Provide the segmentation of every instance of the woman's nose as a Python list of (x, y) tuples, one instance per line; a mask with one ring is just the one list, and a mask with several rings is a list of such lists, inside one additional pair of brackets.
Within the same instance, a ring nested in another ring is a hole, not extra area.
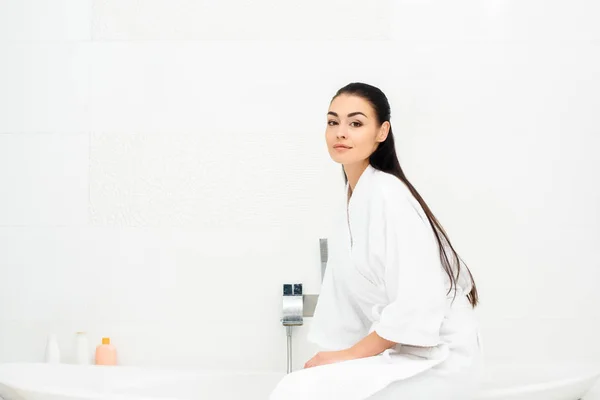
[(337, 137), (340, 138), (347, 138), (347, 129), (340, 126), (338, 130), (337, 131)]

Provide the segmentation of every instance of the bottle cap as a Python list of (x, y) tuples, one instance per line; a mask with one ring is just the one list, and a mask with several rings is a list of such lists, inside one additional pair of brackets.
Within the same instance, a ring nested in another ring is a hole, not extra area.
[(103, 345), (107, 345), (110, 344), (110, 338), (106, 337), (102, 338), (102, 343)]

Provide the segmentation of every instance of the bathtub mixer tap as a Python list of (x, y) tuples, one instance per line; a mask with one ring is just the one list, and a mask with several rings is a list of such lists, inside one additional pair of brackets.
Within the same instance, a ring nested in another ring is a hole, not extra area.
[[(293, 284), (283, 284), (282, 309), (282, 316), (281, 320), (282, 324), (286, 329), (287, 343), (287, 373), (292, 373), (292, 327), (299, 326), (303, 325), (303, 317), (313, 317), (319, 295), (311, 294), (307, 295), (303, 294), (303, 287), (302, 283), (297, 283)], [(320, 239), (321, 279), (325, 278), (324, 277), (328, 254), (328, 250), (327, 239)]]

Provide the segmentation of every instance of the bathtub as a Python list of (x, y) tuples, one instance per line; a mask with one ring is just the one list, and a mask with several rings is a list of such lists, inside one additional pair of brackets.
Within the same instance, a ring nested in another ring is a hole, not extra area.
[(600, 376), (600, 364), (568, 363), (554, 364), (514, 364), (499, 364), (486, 366), (482, 384), (482, 389), (476, 399), (481, 400), (574, 400), (580, 399), (589, 400), (600, 400), (600, 386), (595, 387)]
[(131, 400), (158, 399), (167, 400), (216, 399), (231, 400), (235, 399), (262, 400), (266, 399), (279, 380), (284, 376), (286, 372), (249, 372), (181, 370), (119, 366), (81, 366), (65, 364), (0, 364), (0, 400), (90, 400), (95, 399), (118, 400)]
[[(35, 364), (0, 364), (0, 400), (87, 400), (95, 399), (118, 400), (194, 400), (198, 399), (231, 400), (235, 399), (254, 400), (266, 400), (278, 381), (284, 376), (284, 372), (251, 372), (176, 370), (119, 366), (115, 367)], [(600, 367), (587, 365), (545, 365), (508, 364), (487, 366), (482, 389), (476, 400), (577, 400), (581, 398), (588, 400), (600, 400), (600, 391), (593, 395), (585, 396), (600, 375)]]

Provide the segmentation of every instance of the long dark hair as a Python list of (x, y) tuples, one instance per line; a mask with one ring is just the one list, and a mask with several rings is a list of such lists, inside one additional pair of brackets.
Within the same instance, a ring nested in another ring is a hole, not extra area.
[[(407, 179), (400, 165), (396, 152), (391, 126), (386, 140), (380, 143), (369, 159), (370, 165), (376, 169), (389, 173), (397, 177), (407, 186), (414, 197), (419, 202), (425, 213), (433, 230), (440, 249), (440, 258), (444, 269), (450, 280), (451, 284), (448, 294), (454, 289), (456, 295), (456, 282), (460, 273), (462, 260), (452, 245), (445, 231), (424, 200), (413, 185)], [(359, 96), (370, 103), (374, 110), (380, 124), (386, 121), (390, 121), (391, 114), (389, 102), (384, 93), (376, 87), (363, 83), (351, 83), (338, 90), (332, 100), (343, 94)], [(473, 288), (467, 296), (470, 303), (474, 308), (479, 302), (477, 289), (471, 273), (465, 264)], [(450, 258), (455, 262), (457, 272), (454, 272)], [(347, 175), (343, 174), (347, 183)]]

